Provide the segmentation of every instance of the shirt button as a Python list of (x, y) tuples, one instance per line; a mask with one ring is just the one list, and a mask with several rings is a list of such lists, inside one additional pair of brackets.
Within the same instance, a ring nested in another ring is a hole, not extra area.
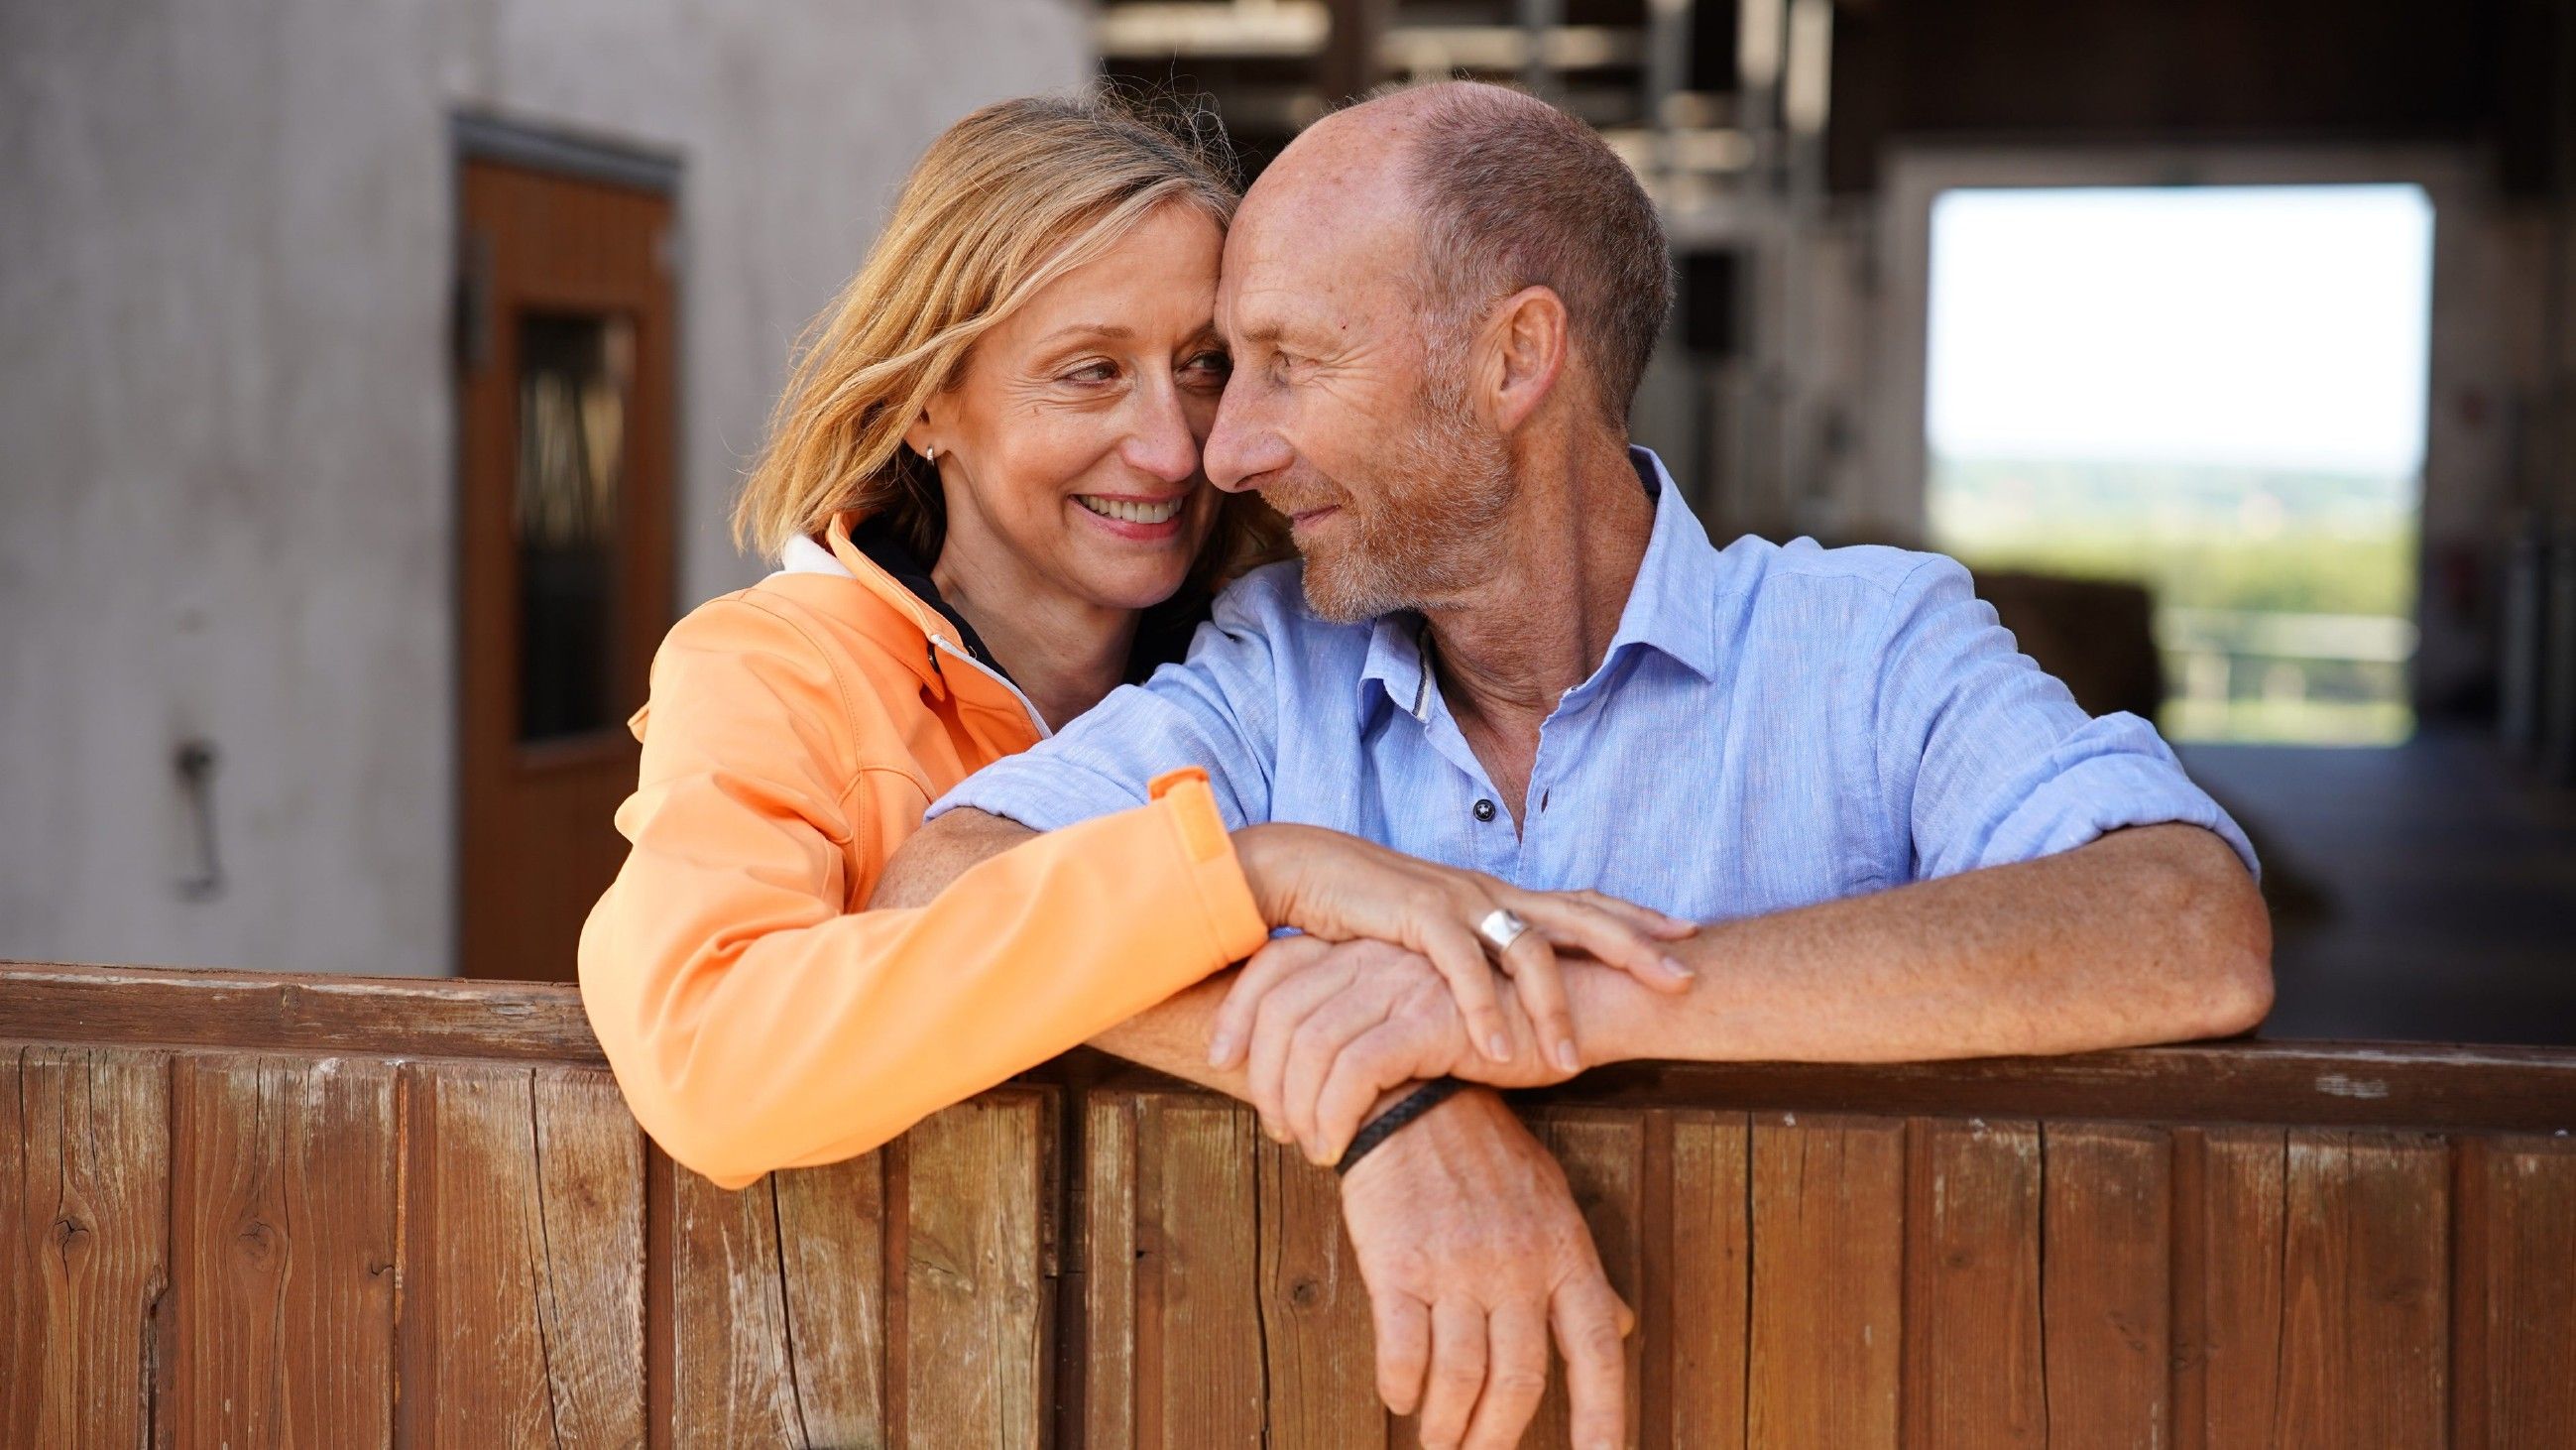
[(1473, 806), (1473, 813), (1478, 822), (1490, 822), (1495, 819), (1497, 812), (1496, 804), (1490, 799), (1478, 799)]

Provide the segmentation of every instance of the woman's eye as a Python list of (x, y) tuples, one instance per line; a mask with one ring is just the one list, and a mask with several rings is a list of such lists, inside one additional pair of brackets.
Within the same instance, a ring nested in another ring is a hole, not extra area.
[(1223, 352), (1211, 351), (1194, 356), (1186, 365), (1188, 370), (1210, 378), (1221, 380), (1231, 372), (1231, 358)]
[(1082, 383), (1104, 383), (1114, 380), (1116, 373), (1114, 365), (1107, 362), (1096, 362), (1079, 368), (1065, 375), (1065, 380)]

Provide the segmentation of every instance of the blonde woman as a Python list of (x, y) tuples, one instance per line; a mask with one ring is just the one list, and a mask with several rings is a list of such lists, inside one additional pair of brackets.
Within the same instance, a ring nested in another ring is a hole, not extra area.
[[(925, 1116), (1113, 1028), (1253, 952), (1279, 926), (1333, 939), (1379, 937), (1434, 959), (1495, 1054), (1550, 1053), (1572, 1037), (1548, 942), (1574, 946), (1676, 989), (1662, 941), (1690, 928), (1593, 894), (1534, 894), (1321, 830), (1282, 824), (1228, 833), (1202, 775), (1173, 772), (1147, 806), (1049, 836), (983, 864), (918, 910), (863, 910), (884, 865), (934, 800), (981, 766), (1018, 751), (1183, 651), (1215, 585), (1272, 548), (1257, 501), (1213, 492), (1198, 461), (1228, 366), (1211, 321), (1221, 242), (1236, 197), (1204, 124), (1178, 124), (1091, 97), (1008, 101), (970, 115), (938, 139), (913, 171), (871, 256), (810, 334), (736, 514), (738, 534), (782, 565), (761, 583), (698, 608), (669, 633), (653, 669), (638, 789), (616, 815), (632, 853), (583, 932), (578, 969), (587, 1013), (638, 1120), (677, 1161), (726, 1186), (871, 1150)], [(1502, 1012), (1494, 967), (1508, 971), (1521, 1012)]]

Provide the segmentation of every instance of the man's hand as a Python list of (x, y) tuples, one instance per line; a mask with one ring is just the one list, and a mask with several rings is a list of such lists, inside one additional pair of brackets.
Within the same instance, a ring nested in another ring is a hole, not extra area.
[[(1341, 1186), (1345, 1218), (1373, 1310), (1379, 1395), (1394, 1414), (1420, 1413), (1419, 1434), (1427, 1450), (1502, 1450), (1518, 1444), (1546, 1385), (1550, 1330), (1566, 1361), (1575, 1447), (1618, 1447), (1624, 1434), (1624, 1339), (1635, 1319), (1610, 1286), (1561, 1170), (1549, 1154), (1490, 1092), (1470, 1088), (1406, 1126), (1354, 1167)], [(1449, 1000), (1435, 973), (1434, 994)]]
[[(1245, 1092), (1273, 1139), (1296, 1141), (1316, 1164), (1335, 1163), (1384, 1094), (1407, 1083), (1447, 1075), (1502, 1087), (1546, 1086), (1574, 1075), (1535, 1051), (1516, 1051), (1499, 1060), (1479, 1048), (1443, 975), (1420, 955), (1376, 941), (1331, 944), (1296, 936), (1273, 942), (1246, 964), (1219, 1011), (1216, 1030), (1249, 1040)], [(1529, 1045), (1534, 1028), (1511, 994), (1504, 995), (1504, 1023), (1517, 1049)], [(1568, 960), (1568, 970), (1600, 972), (1607, 968)]]

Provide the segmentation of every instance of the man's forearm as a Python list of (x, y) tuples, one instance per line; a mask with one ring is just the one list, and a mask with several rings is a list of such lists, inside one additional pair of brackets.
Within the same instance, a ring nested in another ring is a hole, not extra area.
[(1241, 1063), (1225, 1069), (1210, 1065), (1207, 1046), (1214, 1016), (1236, 974), (1230, 970), (1204, 980), (1092, 1038), (1089, 1045), (1119, 1057), (1242, 1100), (1248, 1098), (1248, 1074)]
[(1705, 928), (1675, 950), (1698, 974), (1680, 999), (1648, 992), (1620, 973), (1588, 966), (1569, 973), (1568, 987), (1587, 1054), (1595, 1061), (1641, 1058), (1717, 1060), (1886, 1061), (2067, 1052), (2234, 1034), (2257, 1024), (2270, 1004), (2269, 926), (2253, 883), (2222, 841), (2197, 827), (2174, 825), (2125, 830), (2061, 855)]

